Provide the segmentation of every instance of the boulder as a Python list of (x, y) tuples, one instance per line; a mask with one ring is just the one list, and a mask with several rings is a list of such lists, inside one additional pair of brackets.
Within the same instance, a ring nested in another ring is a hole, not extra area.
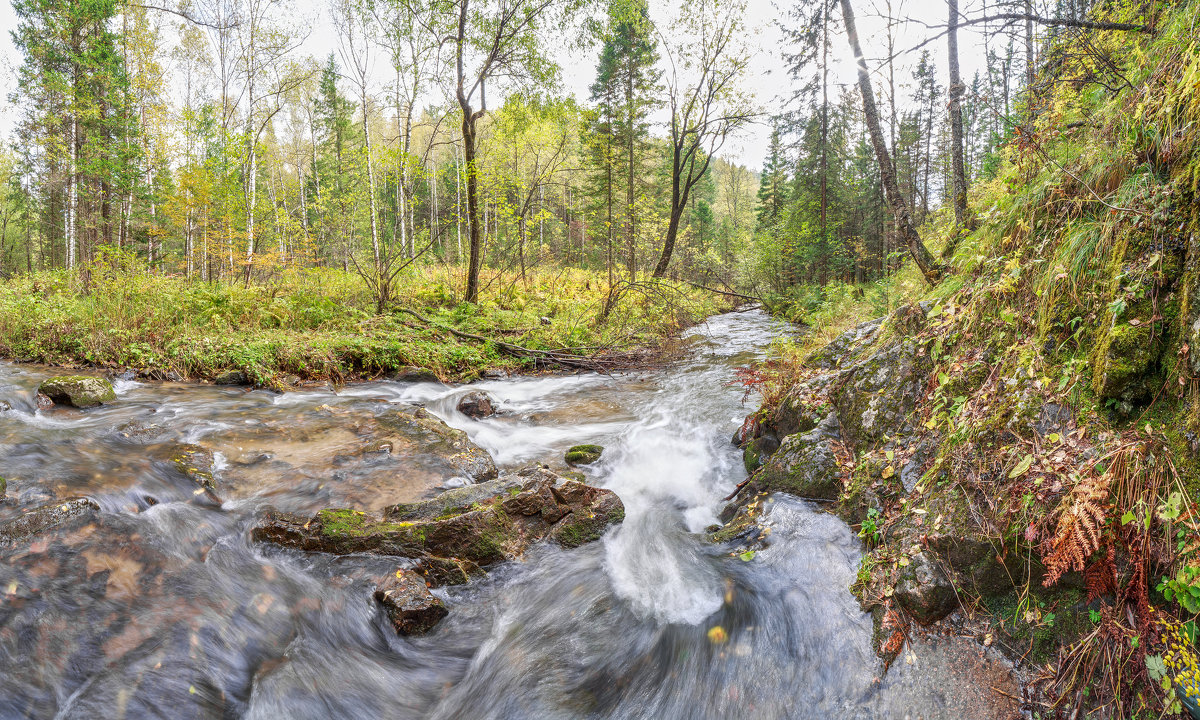
[(536, 468), (481, 484), (449, 491), (427, 501), (388, 507), (380, 517), (351, 509), (324, 509), (310, 519), (268, 509), (250, 533), (254, 540), (303, 550), (341, 554), (364, 553), (422, 559), (428, 580), (440, 585), (443, 577), (469, 579), (473, 566), (486, 566), (521, 557), (531, 544), (546, 538), (568, 549), (599, 538), (608, 527), (624, 519), (624, 506), (614, 492), (561, 478), (547, 470)]
[(94, 519), (99, 510), (99, 505), (89, 498), (75, 498), (37, 508), (12, 521), (0, 526), (0, 542), (10, 543), (22, 541), (42, 534), (52, 529), (67, 525), (80, 524)]
[(838, 464), (833, 445), (839, 438), (837, 414), (831, 413), (815, 428), (807, 433), (790, 435), (783, 440), (779, 447), (764, 463), (756, 478), (746, 486), (743, 493), (764, 492), (783, 492), (807, 499), (832, 501), (837, 499), (842, 490), (845, 474)]
[(469, 392), (460, 398), (456, 406), (458, 411), (473, 419), (480, 419), (492, 416), (496, 414), (495, 404), (490, 396), (484, 392), (475, 390)]
[(389, 380), (400, 382), (438, 382), (439, 378), (433, 371), (415, 366), (402, 366), (388, 376)]
[(909, 558), (909, 564), (902, 569), (895, 588), (894, 597), (912, 618), (923, 625), (928, 625), (943, 618), (958, 607), (958, 600), (953, 585), (938, 565), (925, 552), (918, 552)]
[(381, 606), (395, 630), (402, 635), (417, 635), (426, 633), (448, 614), (448, 610), (440, 599), (432, 595), (423, 579), (414, 572), (401, 569), (381, 581), (375, 590), (374, 598)]
[(599, 460), (604, 449), (602, 446), (593, 444), (581, 444), (569, 448), (565, 454), (565, 461), (571, 465), (577, 465), (590, 464)]
[(932, 364), (920, 344), (916, 340), (906, 339), (888, 346), (844, 371), (845, 375), (840, 386), (833, 395), (833, 403), (841, 422), (844, 442), (856, 450), (868, 450), (888, 436), (895, 437), (911, 434), (909, 418), (923, 394)]
[(60, 376), (46, 379), (38, 386), (38, 393), (49, 399), (52, 403), (67, 405), (78, 408), (91, 408), (116, 399), (116, 395), (111, 383), (103, 378), (87, 376)]
[(230, 386), (245, 385), (249, 385), (249, 378), (245, 372), (238, 370), (227, 370), (216, 375), (213, 380), (214, 384)]

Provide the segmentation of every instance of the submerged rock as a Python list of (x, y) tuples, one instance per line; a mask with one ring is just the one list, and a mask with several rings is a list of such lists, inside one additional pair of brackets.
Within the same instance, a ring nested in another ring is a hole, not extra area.
[(54, 404), (62, 404), (78, 408), (91, 408), (116, 399), (116, 395), (111, 383), (103, 378), (87, 376), (60, 376), (46, 379), (38, 386), (38, 393), (46, 397)]
[(254, 540), (303, 550), (340, 554), (365, 553), (423, 559), (429, 580), (442, 585), (447, 577), (469, 579), (472, 566), (485, 566), (521, 557), (532, 543), (548, 538), (563, 547), (574, 547), (599, 538), (607, 527), (624, 519), (624, 506), (614, 492), (563, 479), (545, 469), (530, 469), (524, 473), (444, 493), (429, 501), (391, 506), (380, 517), (351, 509), (327, 509), (308, 519), (274, 510), (267, 511), (250, 533)]
[(458, 411), (470, 418), (479, 419), (494, 416), (497, 411), (492, 398), (486, 392), (474, 390), (461, 397), (456, 406)]
[(77, 522), (90, 521), (99, 511), (99, 505), (89, 498), (75, 498), (38, 508), (18, 518), (0, 526), (0, 542), (19, 542), (41, 534), (52, 529)]
[(599, 460), (604, 450), (603, 446), (592, 444), (581, 444), (569, 448), (565, 454), (565, 459), (568, 464), (573, 465), (590, 464)]
[(375, 600), (382, 606), (387, 617), (397, 632), (403, 635), (416, 635), (426, 633), (447, 615), (448, 611), (444, 603), (430, 592), (424, 580), (411, 571), (400, 569), (379, 583), (374, 595)]

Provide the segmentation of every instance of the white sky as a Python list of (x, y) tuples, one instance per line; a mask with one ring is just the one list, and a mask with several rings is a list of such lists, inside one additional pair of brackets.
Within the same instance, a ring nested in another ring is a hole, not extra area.
[[(719, 153), (727, 159), (754, 168), (761, 167), (770, 131), (765, 117), (784, 109), (795, 85), (782, 62), (782, 34), (775, 22), (784, 18), (791, 0), (748, 0), (746, 41), (753, 51), (749, 84), (765, 114), (763, 122), (751, 127)], [(0, 137), (9, 140), (19, 111), (7, 99), (15, 88), (16, 67), (22, 62), (9, 33), (17, 24), (10, 0), (0, 0), (0, 29), (4, 30), (0, 43)], [(337, 34), (330, 23), (327, 0), (298, 0), (288, 5), (290, 15), (313, 29), (301, 50), (320, 59), (337, 52)], [(897, 49), (913, 46), (931, 33), (922, 24), (945, 24), (944, 0), (894, 0), (901, 15), (914, 20), (899, 30)], [(584, 103), (594, 77), (598, 47), (584, 51), (561, 48), (555, 52), (562, 67), (565, 90)], [(883, 0), (853, 0), (869, 66), (874, 68), (879, 64), (870, 60), (884, 56), (886, 26), (872, 4)], [(982, 72), (985, 63), (982, 35), (967, 29), (959, 34), (963, 78), (968, 82), (977, 69)], [(831, 80), (844, 86), (855, 83), (853, 66), (843, 35), (833, 37), (835, 64)], [(916, 52), (899, 58), (896, 69), (899, 96), (905, 97), (917, 56)], [(650, 0), (653, 19), (663, 28), (667, 27), (674, 2)], [(936, 55), (940, 84), (946, 86), (945, 40), (939, 40), (927, 46)], [(964, 14), (978, 15), (978, 8), (963, 7)], [(175, 22), (174, 16), (162, 19), (164, 26)]]

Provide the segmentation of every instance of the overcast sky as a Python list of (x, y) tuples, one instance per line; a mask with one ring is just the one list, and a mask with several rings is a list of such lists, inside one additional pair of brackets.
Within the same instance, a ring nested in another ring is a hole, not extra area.
[[(746, 41), (753, 51), (750, 86), (766, 116), (786, 108), (795, 85), (783, 64), (783, 37), (777, 23), (785, 19), (791, 0), (748, 0)], [(322, 58), (337, 50), (337, 35), (329, 19), (327, 0), (301, 0), (288, 4), (290, 14), (312, 29), (302, 49), (304, 53)], [(898, 13), (913, 20), (899, 30), (898, 49), (914, 46), (932, 33), (925, 25), (944, 24), (946, 4), (941, 0), (906, 0)], [(566, 91), (586, 102), (589, 86), (594, 78), (598, 49), (579, 50), (562, 47), (554, 51), (560, 62)], [(19, 110), (7, 100), (15, 88), (15, 73), (22, 59), (13, 45), (9, 31), (0, 40), (0, 71), (4, 92), (0, 102), (0, 135), (9, 140)], [(761, 167), (770, 132), (765, 121), (749, 128), (742, 136), (729, 143), (721, 154), (729, 160), (755, 168)], [(884, 55), (885, 24), (870, 0), (854, 0), (860, 33), (869, 57), (880, 58)], [(960, 35), (960, 51), (964, 76), (967, 80), (985, 65), (982, 35), (968, 31)], [(835, 59), (831, 80), (844, 86), (855, 82), (853, 67), (844, 37), (839, 35), (833, 39)], [(650, 0), (653, 19), (665, 32), (675, 3), (661, 0)], [(908, 85), (918, 55), (911, 53), (899, 59), (896, 72), (897, 81)], [(940, 40), (927, 46), (936, 55), (941, 85), (946, 85), (945, 42)], [(16, 18), (9, 0), (0, 0), (0, 27), (7, 31), (15, 28)], [(163, 18), (164, 24), (174, 24), (175, 18)], [(382, 73), (386, 64), (382, 58), (378, 64)]]

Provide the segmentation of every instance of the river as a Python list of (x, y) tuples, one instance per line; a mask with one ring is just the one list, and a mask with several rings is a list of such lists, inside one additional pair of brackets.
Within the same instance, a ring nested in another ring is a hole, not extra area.
[[(0, 524), (44, 503), (84, 494), (102, 508), (96, 521), (0, 547), (0, 718), (328, 718), (515, 719), (600, 718), (707, 719), (1012, 717), (992, 686), (1012, 682), (998, 655), (962, 638), (937, 636), (915, 641), (886, 676), (870, 649), (871, 623), (849, 592), (862, 552), (859, 540), (841, 520), (802, 501), (779, 496), (768, 503), (769, 545), (747, 559), (706, 541), (704, 533), (745, 471), (729, 437), (749, 410), (740, 387), (730, 386), (734, 368), (760, 357), (786, 328), (759, 311), (719, 315), (689, 332), (689, 357), (665, 370), (633, 374), (522, 377), (474, 383), (499, 401), (503, 414), (477, 422), (456, 412), (455, 401), (470, 388), (428, 383), (376, 382), (282, 394), (239, 388), (117, 381), (118, 401), (94, 410), (36, 410), (32, 391), (51, 370), (27, 365), (0, 364), (0, 395), (13, 409), (0, 413), (0, 474), (9, 479)], [(395, 403), (417, 403), (469, 435), (504, 471), (534, 462), (559, 463), (566, 447), (586, 441), (606, 446), (601, 462), (586, 469), (589, 482), (615, 490), (627, 508), (626, 520), (602, 540), (568, 552), (545, 544), (469, 585), (436, 590), (450, 608), (450, 615), (426, 637), (398, 637), (370, 597), (371, 578), (396, 568), (394, 559), (306, 554), (253, 544), (248, 530), (265, 505), (303, 513), (332, 505), (374, 509), (462, 482), (396, 436), (377, 444), (378, 429)], [(180, 447), (210, 454), (216, 490), (206, 493), (181, 472)]]

